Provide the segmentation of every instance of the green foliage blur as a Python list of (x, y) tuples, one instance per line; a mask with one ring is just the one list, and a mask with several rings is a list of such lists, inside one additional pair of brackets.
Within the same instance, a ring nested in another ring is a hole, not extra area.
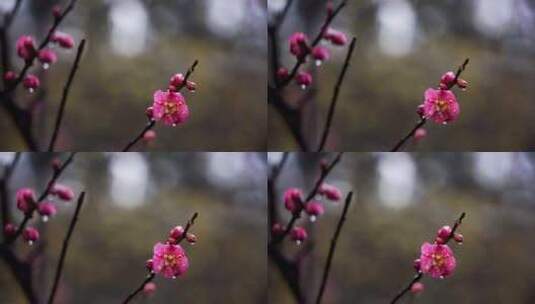
[[(75, 9), (65, 20), (59, 29), (74, 35), (76, 42), (87, 37), (88, 43), (82, 63), (71, 90), (64, 123), (58, 144), (58, 150), (93, 151), (117, 151), (141, 131), (146, 122), (145, 110), (152, 102), (153, 92), (167, 88), (169, 78), (176, 73), (184, 73), (196, 58), (200, 64), (191, 79), (199, 85), (196, 93), (186, 93), (191, 115), (187, 123), (175, 128), (160, 125), (156, 128), (158, 135), (156, 142), (149, 147), (140, 146), (136, 149), (203, 151), (255, 151), (265, 148), (266, 126), (265, 84), (266, 80), (265, 47), (265, 15), (256, 1), (235, 1), (229, 6), (218, 0), (200, 1), (157, 1), (127, 0), (117, 1), (78, 1)], [(38, 72), (43, 81), (43, 89), (32, 95), (22, 90), (18, 92), (19, 103), (24, 106), (37, 101), (35, 133), (42, 146), (48, 144), (63, 87), (76, 52), (59, 51), (59, 62), (45, 73)], [(67, 1), (24, 1), (20, 12), (11, 28), (10, 37), (13, 61), (20, 67), (24, 64), (15, 54), (15, 41), (21, 34), (30, 34), (41, 40), (52, 21), (51, 10), (54, 4)], [(8, 115), (0, 111), (0, 150), (25, 150), (24, 146)]]
[[(176, 225), (184, 225), (195, 211), (200, 214), (191, 231), (197, 235), (199, 241), (193, 246), (183, 243), (190, 262), (190, 268), (184, 276), (174, 280), (156, 276), (157, 291), (147, 298), (140, 296), (135, 303), (263, 303), (266, 297), (266, 283), (265, 154), (261, 153), (165, 153), (140, 154), (134, 153), (112, 154), (79, 153), (60, 181), (77, 191), (87, 190), (86, 200), (71, 240), (56, 303), (119, 303), (142, 282), (146, 274), (145, 261), (152, 256), (152, 248), (156, 242), (166, 240), (169, 230)], [(36, 217), (30, 225), (37, 225), (42, 234), (43, 254), (36, 262), (34, 270), (35, 287), (39, 294), (48, 295), (65, 233), (75, 207), (73, 203), (58, 203), (58, 214), (45, 224)], [(15, 208), (14, 195), (18, 187), (29, 186), (40, 192), (51, 174), (50, 163), (53, 155), (24, 153), (10, 184), (12, 210), (19, 220), (21, 216)], [(2, 259), (0, 263), (0, 303), (27, 303)], [(19, 254), (22, 258), (29, 251), (28, 246), (18, 241)], [(1, 169), (10, 155), (0, 153)]]
[[(464, 245), (450, 244), (457, 259), (457, 267), (453, 275), (444, 280), (424, 277), (425, 291), (412, 299), (408, 296), (398, 303), (533, 303), (535, 299), (533, 287), (533, 275), (535, 268), (533, 257), (535, 246), (532, 241), (535, 224), (535, 155), (531, 153), (445, 153), (381, 154), (345, 153), (340, 163), (326, 181), (339, 187), (346, 193), (352, 189), (356, 194), (338, 242), (323, 303), (388, 303), (414, 276), (413, 260), (419, 256), (421, 243), (433, 241), (437, 230), (444, 225), (452, 225), (463, 211), (468, 213), (458, 232), (464, 235)], [(309, 299), (315, 299), (332, 235), (344, 204), (325, 202), (326, 214), (311, 225), (306, 218), (297, 223), (310, 229), (313, 254), (304, 261), (302, 276)], [(282, 192), (289, 187), (302, 187), (309, 190), (317, 175), (320, 155), (292, 153), (278, 182), (278, 191), (281, 214), (287, 213), (282, 206)], [(271, 263), (268, 268), (271, 303), (295, 303), (278, 270)], [(288, 241), (286, 247), (297, 247)]]

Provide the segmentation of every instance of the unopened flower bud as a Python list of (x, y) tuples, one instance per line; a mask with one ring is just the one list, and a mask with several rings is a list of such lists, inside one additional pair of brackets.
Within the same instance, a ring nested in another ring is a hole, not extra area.
[(153, 271), (153, 261), (152, 259), (148, 259), (145, 263), (145, 266), (148, 271), (151, 272)]
[(313, 79), (311, 74), (307, 72), (299, 72), (296, 77), (296, 82), (302, 89), (306, 89), (308, 87), (312, 84), (312, 79)]
[(175, 87), (176, 88), (180, 87), (183, 85), (185, 78), (183, 74), (179, 73), (174, 75), (173, 75), (170, 80), (169, 84)]
[(299, 244), (304, 241), (308, 238), (308, 234), (306, 230), (304, 228), (300, 227), (294, 227), (291, 231), (290, 235), (292, 240), (298, 243)]
[(23, 236), (24, 240), (28, 242), (31, 246), (31, 244), (39, 239), (40, 235), (37, 229), (36, 229), (32, 227), (26, 227), (23, 232)]
[(457, 80), (457, 85), (463, 90), (465, 90), (468, 86), (468, 82), (466, 80), (459, 78)]
[(424, 291), (424, 284), (420, 282), (416, 282), (411, 285), (411, 290), (410, 288), (411, 293), (416, 294), (418, 294)]
[(145, 113), (147, 117), (149, 120), (153, 120), (154, 118), (154, 116), (153, 107), (148, 107), (147, 109), (146, 107)]
[(427, 132), (426, 130), (422, 128), (418, 128), (414, 133), (414, 139), (418, 142), (422, 140), (427, 136)]
[(4, 80), (7, 82), (11, 82), (17, 79), (17, 74), (15, 72), (11, 71), (8, 71), (4, 73)]
[(55, 5), (52, 10), (52, 13), (53, 15), (56, 19), (61, 17), (62, 13), (62, 9), (60, 5)]
[(277, 78), (279, 81), (283, 81), (287, 79), (289, 77), (289, 73), (288, 69), (284, 67), (280, 67), (277, 71)]
[(305, 210), (310, 217), (311, 222), (315, 221), (316, 218), (324, 213), (324, 209), (323, 205), (319, 202), (315, 201), (312, 201), (306, 204)]
[(16, 193), (16, 202), (17, 208), (25, 214), (26, 214), (33, 211), (35, 202), (35, 194), (33, 190), (29, 188), (20, 188)]
[(153, 130), (147, 130), (143, 135), (143, 140), (148, 143), (154, 141), (156, 138), (156, 132)]
[(278, 236), (283, 234), (285, 230), (283, 226), (279, 223), (274, 223), (271, 229), (273, 235)]
[(189, 244), (193, 245), (197, 242), (197, 238), (195, 234), (191, 233), (187, 233), (186, 235), (186, 239)]
[(38, 209), (39, 214), (44, 217), (49, 217), (55, 215), (57, 212), (56, 205), (55, 207), (54, 203), (47, 201), (46, 201), (39, 204)]
[(319, 187), (318, 194), (325, 196), (328, 200), (334, 201), (338, 201), (341, 199), (342, 195), (341, 191), (336, 187), (335, 186), (324, 183)]
[(59, 32), (57, 32), (52, 35), (51, 40), (53, 42), (58, 44), (63, 48), (69, 49), (73, 48), (75, 43), (74, 40), (71, 35), (65, 33)]
[(415, 259), (413, 263), (413, 266), (416, 272), (420, 272), (421, 270), (421, 260), (419, 259)]
[(329, 59), (330, 58), (330, 54), (329, 50), (325, 47), (321, 46), (317, 46), (312, 49), (312, 57), (316, 60), (316, 64), (319, 65), (324, 61)]
[(302, 206), (303, 194), (301, 190), (297, 188), (290, 188), (285, 191), (284, 196), (284, 204), (286, 209), (292, 213), (295, 213), (301, 210)]
[(45, 65), (49, 65), (54, 63), (57, 62), (57, 56), (55, 52), (49, 49), (44, 49), (40, 51), (39, 50), (38, 57), (39, 61), (43, 64)]
[(464, 240), (464, 239), (463, 235), (459, 233), (455, 233), (454, 235), (454, 239), (457, 243), (462, 244)]
[(17, 230), (16, 226), (11, 223), (6, 223), (4, 226), (4, 234), (9, 237), (10, 236), (14, 236)]
[(144, 295), (148, 296), (153, 294), (156, 290), (156, 284), (153, 282), (149, 282), (144, 285), (143, 290)]
[(50, 192), (50, 194), (54, 195), (65, 201), (69, 201), (73, 199), (75, 195), (72, 189), (69, 187), (65, 185), (59, 184), (55, 184), (52, 188)]
[(16, 45), (17, 55), (23, 59), (27, 61), (32, 59), (35, 55), (36, 50), (34, 38), (32, 36), (24, 35), (18, 38)]
[(448, 72), (447, 72), (442, 76), (440, 81), (440, 85), (439, 85), (441, 89), (450, 89), (456, 83), (454, 83), (456, 76), (454, 72), (450, 71)]
[(184, 233), (184, 228), (181, 226), (176, 226), (170, 230), (169, 235), (171, 238), (178, 239), (182, 238)]
[(340, 46), (346, 45), (348, 40), (347, 37), (344, 33), (334, 29), (330, 28), (329, 28), (325, 31), (324, 38), (328, 40), (332, 43), (332, 44)]
[(188, 80), (186, 83), (186, 88), (191, 92), (195, 92), (197, 87), (197, 84), (195, 82), (191, 81)]
[(31, 92), (32, 92), (40, 86), (40, 81), (38, 77), (32, 74), (30, 74), (26, 76), (23, 81), (23, 86)]
[(56, 158), (54, 158), (52, 162), (52, 167), (54, 171), (58, 171), (61, 167), (62, 163), (60, 159)]
[(437, 233), (437, 237), (443, 239), (443, 240), (447, 240), (450, 236), (452, 231), (451, 227), (446, 225), (440, 228)]

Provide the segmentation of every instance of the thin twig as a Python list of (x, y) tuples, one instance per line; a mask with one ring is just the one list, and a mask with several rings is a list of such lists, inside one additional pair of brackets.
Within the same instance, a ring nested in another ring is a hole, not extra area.
[(54, 147), (58, 136), (66, 105), (68, 96), (72, 82), (77, 71), (79, 67), (79, 63), (81, 59), (82, 55), (84, 51), (86, 41), (84, 38), (79, 45), (74, 63), (72, 67), (66, 83), (63, 90), (63, 94), (61, 100), (60, 105), (56, 119), (55, 125), (48, 149), (48, 153), (54, 151)]
[[(152, 281), (155, 277), (155, 272), (150, 272), (143, 281), (133, 292), (129, 294), (125, 300), (121, 303), (125, 304), (129, 303), (135, 296), (141, 292), (146, 284)], [(191, 218), (188, 221), (184, 228), (184, 233), (183, 231), (182, 237), (176, 240), (176, 244), (180, 243), (180, 242), (186, 238), (186, 235), (191, 227), (194, 225), (195, 221), (198, 216), (198, 212), (195, 212)]]
[(69, 244), (70, 239), (76, 224), (78, 220), (78, 216), (84, 201), (85, 196), (85, 192), (81, 192), (81, 193), (78, 199), (76, 208), (73, 216), (70, 223), (67, 233), (64, 240), (60, 256), (55, 275), (54, 280), (53, 286), (48, 300), (48, 304), (53, 304), (54, 299), (61, 276), (63, 269), (64, 262), (67, 252)]
[(291, 218), (284, 231), (281, 235), (274, 237), (268, 246), (274, 246), (281, 242), (288, 235), (296, 221), (300, 218), (301, 212), (308, 202), (312, 200), (315, 196), (319, 190), (325, 179), (329, 174), (334, 167), (338, 164), (342, 157), (343, 153), (338, 153), (334, 160), (328, 165), (326, 167), (322, 167), (321, 174), (313, 188), (306, 197), (302, 203), (300, 208), (295, 212), (293, 213)]
[(321, 283), (319, 292), (316, 300), (316, 304), (320, 304), (326, 285), (336, 247), (338, 238), (340, 234), (343, 225), (346, 219), (346, 215), (350, 205), (353, 193), (354, 192), (349, 192), (346, 198), (344, 207), (343, 211), (339, 220), (334, 234), (331, 240), (329, 251), (324, 270)]
[(322, 152), (324, 148), (331, 126), (334, 116), (336, 105), (338, 98), (340, 89), (342, 84), (347, 70), (350, 64), (350, 60), (352, 56), (354, 49), (356, 41), (356, 37), (353, 37), (347, 54), (345, 60), (343, 67), (340, 73), (337, 81), (335, 86), (333, 95), (329, 109), (327, 118), (324, 129), (318, 149), (318, 152)]
[[(408, 292), (409, 292), (413, 284), (421, 280), (423, 276), (423, 272), (417, 272), (411, 281), (394, 297), (390, 303), (390, 304), (394, 304), (400, 299)], [(461, 224), (467, 213), (463, 212), (462, 213), (459, 217), (455, 222), (449, 236), (445, 241), (444, 239), (444, 244), (447, 244), (454, 236), (456, 231)]]
[[(413, 137), (415, 132), (426, 124), (427, 120), (425, 117), (421, 117), (414, 127), (410, 130), (408, 134), (403, 137), (390, 151), (391, 152), (396, 152), (400, 151), (405, 144), (406, 144), (409, 139)], [(469, 62), (469, 58), (467, 58), (463, 63), (461, 66), (459, 66), (455, 74), (455, 77), (448, 88), (448, 90), (452, 88), (457, 82), (457, 81), (460, 76), (465, 70)]]
[[(122, 150), (122, 152), (127, 152), (142, 139), (144, 134), (155, 126), (156, 122), (154, 119), (149, 119), (149, 121), (138, 135), (127, 144)], [(188, 80), (194, 71), (198, 64), (198, 60), (195, 60), (188, 70), (184, 76), (184, 79), (182, 85), (176, 88), (176, 91), (179, 91), (186, 86)]]
[[(17, 152), (14, 157), (11, 163), (5, 168), (3, 176), (0, 179), (0, 210), (2, 213), (1, 221), (2, 219), (1, 225), (2, 229), (10, 220), (10, 208), (8, 200), (8, 187), (9, 181), (21, 157), (21, 153)], [(6, 236), (4, 229), (3, 231), (4, 238)]]
[(347, 0), (344, 0), (336, 7), (332, 13), (328, 14), (319, 32), (312, 42), (310, 47), (304, 48), (304, 52), (302, 56), (300, 56), (291, 71), (288, 77), (281, 81), (277, 86), (279, 89), (287, 86), (297, 73), (300, 67), (305, 61), (306, 58), (313, 48), (319, 44), (324, 37), (324, 35), (328, 28), (331, 23), (342, 9), (347, 5)]
[(18, 227), (14, 235), (8, 239), (4, 242), (8, 245), (12, 244), (21, 234), (25, 227), (27, 223), (33, 216), (34, 211), (37, 205), (45, 199), (50, 192), (56, 181), (67, 167), (71, 164), (73, 160), (76, 153), (73, 152), (63, 164), (58, 168), (53, 170), (54, 172), (45, 189), (38, 198), (34, 204), (32, 204), (32, 209), (25, 213), (23, 220)]

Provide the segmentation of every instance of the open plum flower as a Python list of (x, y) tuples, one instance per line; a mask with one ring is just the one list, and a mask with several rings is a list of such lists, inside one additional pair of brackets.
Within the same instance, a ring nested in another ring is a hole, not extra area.
[(189, 109), (185, 99), (180, 92), (174, 92), (170, 91), (164, 92), (159, 90), (154, 93), (154, 100), (152, 108), (152, 116), (155, 121), (161, 121), (165, 124), (171, 126), (175, 126), (184, 122), (189, 118)]
[(423, 115), (426, 119), (430, 119), (437, 123), (441, 124), (445, 124), (455, 120), (459, 117), (460, 111), (460, 106), (458, 102), (456, 97), (453, 92), (449, 90), (435, 89), (430, 88), (425, 91), (425, 100), (423, 104)]
[(174, 278), (178, 277), (182, 275), (186, 272), (189, 267), (189, 263), (188, 259), (184, 250), (180, 245), (168, 244), (157, 243), (154, 247), (153, 258), (152, 257), (153, 264), (152, 269), (155, 273), (160, 274), (167, 278)]

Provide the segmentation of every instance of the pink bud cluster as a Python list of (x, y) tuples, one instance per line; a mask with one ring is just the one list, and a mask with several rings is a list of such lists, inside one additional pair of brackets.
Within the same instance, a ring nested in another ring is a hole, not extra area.
[[(311, 222), (315, 222), (318, 217), (324, 214), (325, 210), (323, 204), (320, 200), (314, 200), (304, 201), (304, 198), (302, 190), (297, 188), (288, 188), (285, 192), (283, 198), (285, 208), (294, 215), (299, 216), (303, 211), (308, 215)], [(341, 199), (342, 195), (341, 191), (335, 186), (324, 183), (317, 189), (317, 194), (322, 198), (335, 202), (339, 201)], [(296, 226), (289, 231), (290, 235), (290, 238), (298, 244), (300, 244), (308, 238), (308, 234), (305, 228)], [(272, 234), (275, 236), (283, 235), (286, 229), (279, 223), (274, 223), (272, 227)]]
[[(145, 265), (148, 271), (156, 274), (160, 274), (166, 278), (170, 278), (174, 279), (185, 274), (189, 267), (189, 261), (185, 251), (179, 243), (185, 239), (190, 245), (194, 245), (197, 241), (196, 235), (192, 233), (186, 232), (182, 226), (176, 226), (170, 230), (167, 239), (164, 243), (160, 242), (156, 243), (153, 249), (153, 256), (151, 259), (147, 260)], [(153, 292), (156, 286), (150, 286), (149, 289)]]
[[(189, 118), (190, 112), (184, 96), (179, 92), (184, 87), (192, 93), (196, 91), (197, 85), (195, 82), (186, 79), (185, 75), (179, 73), (172, 76), (170, 79), (167, 90), (158, 90), (154, 93), (152, 106), (148, 107), (146, 110), (146, 114), (149, 120), (154, 121), (161, 121), (166, 125), (173, 127), (185, 122)], [(149, 133), (144, 135), (144, 139), (148, 142), (154, 140), (157, 134), (153, 133)]]
[[(36, 58), (45, 70), (49, 68), (52, 64), (56, 63), (58, 59), (56, 52), (46, 46), (38, 47), (33, 36), (27, 35), (21, 35), (16, 42), (16, 51), (18, 56), (28, 64), (31, 65)], [(66, 49), (72, 49), (75, 44), (74, 39), (68, 34), (60, 32), (55, 32), (51, 34), (49, 41), (52, 46), (58, 45), (60, 47)], [(40, 80), (35, 74), (26, 74), (22, 80), (22, 83), (25, 88), (31, 92), (34, 92), (40, 85)], [(12, 83), (17, 80), (19, 76), (14, 71), (6, 71), (3, 76), (5, 81), (8, 83)], [(55, 19), (61, 18), (62, 10), (59, 6), (54, 6), (52, 13)]]
[[(306, 34), (302, 32), (294, 32), (289, 39), (289, 52), (300, 62), (306, 62), (308, 58), (312, 58), (317, 66), (319, 66), (324, 62), (330, 58), (330, 51), (326, 46), (320, 45), (314, 45)], [(326, 28), (322, 34), (322, 40), (336, 46), (343, 46), (347, 44), (348, 40), (346, 35), (342, 32), (331, 28)], [(299, 71), (296, 75), (295, 80), (298, 85), (305, 89), (311, 85), (313, 81), (313, 78), (309, 71)], [(289, 70), (284, 67), (280, 67), (276, 73), (278, 81), (286, 81), (290, 75)], [(327, 4), (327, 10), (328, 14), (332, 14), (332, 4)]]
[[(17, 209), (21, 211), (25, 216), (31, 218), (34, 212), (37, 212), (43, 221), (47, 222), (50, 217), (54, 216), (57, 212), (56, 203), (52, 200), (55, 198), (68, 202), (74, 198), (74, 192), (67, 186), (60, 184), (55, 184), (50, 189), (48, 193), (48, 198), (39, 202), (36, 198), (35, 191), (30, 188), (21, 188), (16, 193), (16, 203)], [(32, 244), (39, 239), (39, 231), (32, 227), (26, 227), (22, 232), (22, 238), (30, 244)], [(4, 226), (4, 234), (8, 237), (14, 237), (17, 233), (17, 229), (15, 225), (11, 223), (6, 223)]]
[(437, 89), (429, 88), (425, 91), (424, 98), (424, 102), (418, 106), (417, 114), (426, 119), (431, 119), (435, 122), (441, 124), (446, 124), (457, 119), (460, 113), (460, 106), (455, 95), (451, 90), (455, 86), (457, 86), (463, 90), (467, 89), (468, 83), (466, 80), (456, 77), (456, 73), (449, 71), (442, 76), (439, 85)]
[[(419, 258), (413, 261), (416, 272), (425, 274), (430, 276), (433, 278), (445, 278), (453, 274), (456, 267), (456, 260), (453, 252), (447, 243), (452, 239), (459, 244), (463, 244), (463, 235), (456, 232), (454, 233), (450, 226), (443, 226), (437, 231), (434, 243), (424, 242), (421, 247), (421, 253)], [(418, 281), (411, 286), (411, 292), (416, 293), (421, 293), (424, 289), (424, 285)]]

